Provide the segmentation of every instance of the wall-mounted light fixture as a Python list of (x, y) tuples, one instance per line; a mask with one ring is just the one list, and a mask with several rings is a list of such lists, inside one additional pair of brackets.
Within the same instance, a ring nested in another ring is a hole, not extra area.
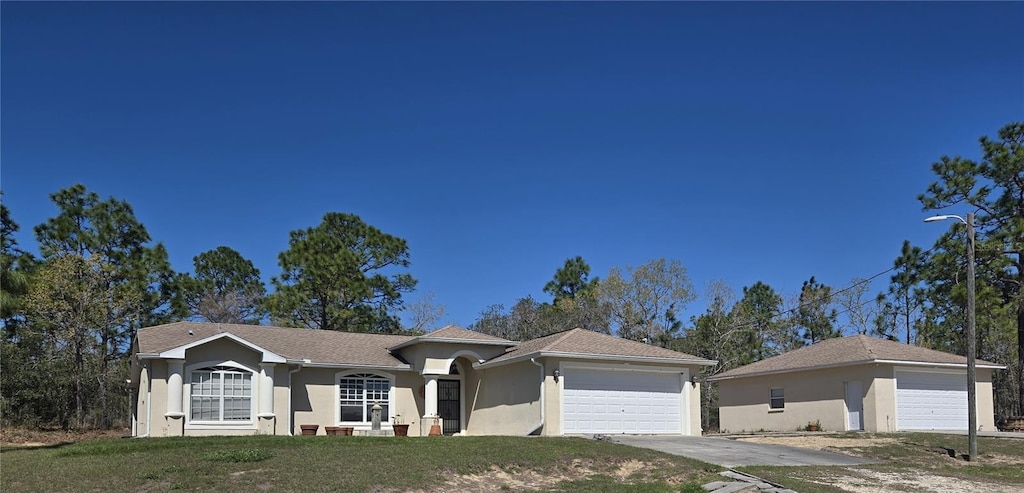
[(554, 381), (557, 383), (559, 380), (560, 374), (560, 370), (556, 368), (553, 372)]
[(690, 382), (692, 387), (696, 387), (697, 381), (697, 376), (695, 375), (691, 375)]

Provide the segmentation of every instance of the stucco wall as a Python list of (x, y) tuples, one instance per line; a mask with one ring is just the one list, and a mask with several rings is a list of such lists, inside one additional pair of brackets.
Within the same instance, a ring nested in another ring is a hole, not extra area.
[(487, 345), (444, 343), (422, 343), (403, 348), (398, 351), (399, 355), (419, 371), (430, 374), (447, 374), (450, 360), (456, 357), (463, 357), (475, 362), (479, 361), (472, 354), (478, 355), (485, 360), (503, 354), (507, 346), (499, 345)]
[(467, 433), (471, 435), (525, 435), (534, 430), (540, 421), (540, 368), (527, 361), (490, 368), (476, 370), (478, 378), (474, 379), (473, 398), (468, 407), (472, 409), (472, 419), (468, 422)]
[[(734, 432), (747, 431), (794, 431), (805, 427), (810, 421), (819, 421), (823, 429), (831, 431), (847, 429), (847, 417), (845, 400), (846, 388), (845, 382), (861, 381), (864, 389), (864, 417), (865, 429), (871, 430), (872, 423), (878, 424), (879, 417), (874, 412), (872, 403), (878, 400), (878, 385), (873, 385), (878, 368), (874, 365), (836, 368), (719, 381), (720, 427), (722, 431)], [(780, 410), (769, 409), (769, 397), (771, 388), (783, 388), (785, 400), (784, 408)]]
[[(319, 424), (317, 434), (326, 435), (326, 426), (339, 426), (337, 414), (338, 400), (336, 377), (339, 372), (351, 371), (358, 373), (391, 374), (395, 377), (393, 405), (389, 412), (392, 416), (382, 417), (382, 429), (389, 429), (393, 418), (397, 413), (406, 424), (410, 424), (409, 436), (419, 436), (420, 421), (422, 414), (422, 400), (415, 394), (423, 383), (422, 377), (414, 372), (353, 369), (349, 370), (329, 368), (304, 368), (292, 375), (293, 434), (297, 435), (301, 434), (300, 424)], [(357, 431), (370, 430), (370, 424), (353, 426)]]
[[(823, 429), (833, 431), (848, 430), (845, 397), (846, 382), (859, 381), (863, 384), (863, 422), (865, 431), (882, 432), (897, 432), (896, 385), (895, 372), (898, 367), (891, 364), (871, 364), (857, 366), (815, 370), (719, 381), (720, 428), (724, 431), (792, 431), (806, 426), (809, 421), (820, 420)], [(978, 369), (978, 422), (983, 430), (994, 430), (994, 412), (990, 369)], [(769, 393), (771, 388), (785, 388), (785, 409), (781, 411), (769, 410)], [(904, 368), (923, 369), (918, 366)]]

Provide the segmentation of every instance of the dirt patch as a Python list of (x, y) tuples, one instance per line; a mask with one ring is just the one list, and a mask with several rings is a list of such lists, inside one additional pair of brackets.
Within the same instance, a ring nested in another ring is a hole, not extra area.
[(847, 439), (823, 436), (775, 437), (746, 437), (736, 439), (740, 441), (781, 445), (819, 450), (874, 447), (897, 443), (896, 438), (863, 438)]
[(912, 472), (884, 472), (862, 469), (848, 469), (849, 475), (844, 474), (833, 476), (826, 480), (810, 480), (815, 483), (830, 485), (852, 493), (876, 493), (880, 491), (894, 491), (952, 493), (973, 493), (977, 492), (998, 493), (1016, 493), (1020, 491), (1020, 485), (1012, 486), (941, 476)]
[[(566, 467), (555, 470), (540, 472), (529, 470), (506, 471), (495, 467), (485, 473), (477, 474), (458, 475), (449, 480), (445, 485), (429, 490), (412, 490), (405, 493), (471, 492), (480, 493), (499, 491), (532, 491), (550, 489), (562, 481), (582, 479), (597, 474), (604, 474), (615, 477), (622, 481), (626, 481), (635, 474), (649, 469), (651, 464), (637, 460), (630, 460), (617, 465), (609, 464), (611, 468), (597, 466), (593, 461), (576, 459)], [(674, 477), (667, 480), (672, 484)]]
[(15, 447), (38, 447), (69, 443), (100, 438), (118, 438), (130, 434), (129, 430), (116, 429), (112, 430), (63, 430), (41, 429), (9, 428), (2, 428), (0, 432), (0, 448)]
[(526, 491), (550, 488), (562, 480), (568, 478), (553, 474), (549, 475), (527, 470), (512, 473), (493, 467), (491, 470), (480, 474), (457, 475), (449, 480), (445, 485), (429, 490), (418, 489), (408, 491), (407, 493), (469, 492), (474, 493), (484, 493), (503, 490), (508, 491)]

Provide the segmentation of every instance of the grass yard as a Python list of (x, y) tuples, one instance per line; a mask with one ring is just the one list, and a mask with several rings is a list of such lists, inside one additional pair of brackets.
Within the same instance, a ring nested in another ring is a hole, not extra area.
[(0, 450), (0, 492), (38, 491), (332, 491), (361, 492), (538, 490), (542, 491), (647, 492), (703, 491), (698, 485), (718, 479), (717, 466), (643, 449), (577, 438), (471, 437), (416, 438), (316, 436), (312, 437), (253, 436), (249, 437), (206, 437), (135, 439), (98, 439), (39, 447), (5, 447)]
[(823, 449), (858, 456), (879, 459), (882, 463), (855, 467), (746, 467), (738, 469), (772, 481), (781, 483), (802, 493), (812, 493), (896, 491), (917, 491), (982, 492), (991, 493), (1024, 491), (1024, 439), (996, 438), (979, 437), (979, 458), (971, 463), (950, 455), (964, 454), (967, 447), (967, 436), (923, 433), (880, 434), (852, 433), (824, 436), (791, 437), (792, 443), (781, 440), (754, 440)]

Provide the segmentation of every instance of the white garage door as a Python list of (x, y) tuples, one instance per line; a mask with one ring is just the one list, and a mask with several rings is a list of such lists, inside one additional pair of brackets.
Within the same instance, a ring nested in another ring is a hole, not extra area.
[(966, 373), (940, 373), (909, 371), (896, 371), (897, 424), (898, 430), (966, 430), (968, 421), (967, 402), (967, 380)]
[(624, 371), (607, 371), (572, 369), (564, 373), (562, 412), (563, 433), (570, 434), (613, 433), (648, 434), (681, 434), (682, 413), (681, 408), (681, 373), (655, 373)]

